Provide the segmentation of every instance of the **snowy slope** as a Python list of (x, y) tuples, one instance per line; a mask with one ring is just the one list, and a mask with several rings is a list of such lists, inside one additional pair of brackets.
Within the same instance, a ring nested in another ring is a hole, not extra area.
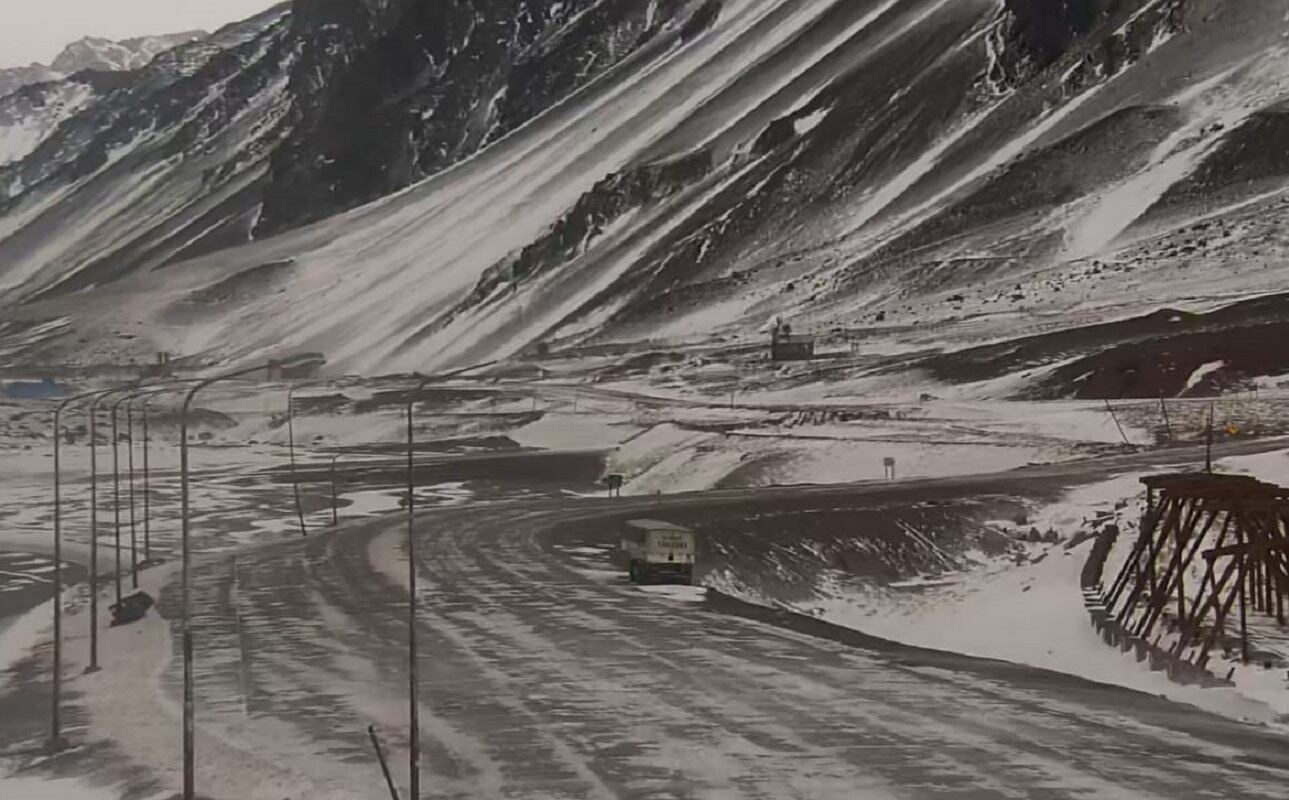
[[(60, 124), (83, 109), (92, 100), (95, 93), (90, 84), (74, 80), (38, 84), (23, 91), (0, 97), (0, 166), (25, 158)], [(17, 193), (14, 187), (0, 188), (0, 196), (9, 196)]]
[[(1272, 145), (1246, 165), (1241, 140), (1268, 142), (1289, 92), (1284, 13), (1276, 2), (1196, 0), (1053, 4), (1029, 0), (729, 0), (656, 4), (665, 21), (583, 13), (535, 41), (576, 76), (538, 117), (502, 125), (505, 90), (434, 92), (460, 78), (426, 79), (325, 61), (328, 52), (366, 53), (373, 42), (397, 49), (400, 35), (364, 21), (296, 20), (277, 46), (302, 55), (279, 62), (277, 94), (257, 102), (284, 109), (274, 134), (230, 128), (217, 156), (153, 148), (169, 131), (141, 126), (87, 182), (27, 191), (0, 222), (0, 286), (15, 309), (10, 329), (20, 360), (68, 358), (75, 339), (79, 360), (163, 348), (206, 358), (241, 359), (289, 349), (323, 350), (336, 370), (432, 369), (521, 354), (538, 341), (565, 349), (648, 339), (667, 331), (748, 339), (776, 312), (812, 330), (890, 329), (938, 348), (1142, 313), (1166, 303), (1212, 303), (1266, 291), (1283, 282), (1283, 241), (1266, 229), (1289, 180), (1289, 155)], [(265, 225), (255, 195), (273, 209), (301, 203), (303, 219), (394, 188), (418, 171), (439, 170), (426, 180), (362, 207), (226, 250), (224, 237), (194, 250), (175, 244), (203, 238), (195, 219), (141, 256), (115, 257), (143, 220), (198, 201), (197, 165), (223, 178), (220, 162), (247, 165), (239, 135), (261, 142), (261, 159), (215, 199), (243, 198), (224, 214), (200, 217), (211, 229), (268, 232), (295, 224), (278, 210)], [(343, 89), (362, 77), (399, 121), (418, 113), (435, 125), (406, 131), (411, 150), (371, 137), (329, 145), (317, 132), (364, 107)], [(586, 49), (630, 42), (607, 70), (585, 72)], [(478, 53), (514, 81), (517, 50)], [(1197, 246), (1189, 230), (1202, 223), (1239, 232)], [(454, 75), (431, 54), (423, 69)], [(406, 28), (413, 19), (373, 16)], [(443, 117), (447, 102), (469, 110)]]

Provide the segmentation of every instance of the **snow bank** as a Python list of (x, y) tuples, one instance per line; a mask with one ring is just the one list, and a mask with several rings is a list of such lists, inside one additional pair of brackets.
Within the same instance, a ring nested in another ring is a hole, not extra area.
[(1283, 450), (1256, 454), (1224, 458), (1215, 462), (1215, 468), (1219, 471), (1246, 474), (1265, 482), (1272, 483), (1283, 486), (1289, 486), (1289, 450)]
[[(1028, 563), (994, 560), (953, 583), (894, 589), (890, 587), (839, 591), (835, 597), (798, 606), (837, 624), (908, 644), (1021, 663), (1154, 694), (1245, 721), (1269, 724), (1276, 720), (1276, 711), (1263, 699), (1233, 688), (1204, 688), (1178, 685), (1117, 649), (1106, 646), (1089, 623), (1080, 586), (1080, 574), (1092, 540), (1067, 551), (1063, 545), (1030, 545)], [(1071, 491), (1059, 502), (1034, 513), (1030, 523), (1042, 530), (1052, 527), (1067, 536), (1098, 513), (1113, 512), (1117, 504), (1140, 493), (1139, 474), (1126, 475)]]
[(606, 449), (625, 441), (641, 431), (640, 427), (631, 425), (627, 419), (584, 414), (546, 413), (538, 420), (508, 433), (510, 438), (525, 447), (558, 450)]
[[(7, 627), (0, 628), (0, 691), (7, 689), (9, 682), (8, 672), (51, 634), (53, 611), (53, 600), (43, 603), (17, 618)], [(0, 792), (0, 798), (8, 796)]]
[(67, 778), (43, 778), (12, 775), (0, 775), (0, 797), (13, 800), (117, 800), (122, 795), (116, 790), (95, 786), (81, 779)]

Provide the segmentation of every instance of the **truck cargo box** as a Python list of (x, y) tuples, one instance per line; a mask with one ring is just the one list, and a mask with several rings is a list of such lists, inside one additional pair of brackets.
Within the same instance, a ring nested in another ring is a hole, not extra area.
[(658, 582), (692, 583), (696, 551), (695, 537), (693, 532), (683, 527), (663, 521), (643, 519), (628, 521), (622, 535), (621, 548), (626, 557), (630, 579), (634, 582), (643, 584)]

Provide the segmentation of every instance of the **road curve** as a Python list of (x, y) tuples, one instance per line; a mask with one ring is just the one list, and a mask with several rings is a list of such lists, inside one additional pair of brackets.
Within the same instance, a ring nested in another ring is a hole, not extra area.
[[(561, 549), (561, 531), (573, 520), (622, 510), (616, 504), (549, 502), (428, 511), (416, 527), (422, 611), (418, 619), (425, 797), (442, 798), (812, 798), (1133, 798), (1283, 798), (1289, 775), (1289, 740), (1145, 695), (1024, 667), (895, 645), (719, 598), (692, 602), (630, 586), (616, 573), (588, 568)], [(240, 745), (264, 763), (286, 760), (331, 792), (306, 796), (382, 796), (365, 728), (376, 723), (392, 750), (396, 778), (405, 785), (406, 556), (404, 523), (395, 518), (344, 532), (203, 560), (196, 570), (199, 724), (235, 732)], [(168, 589), (161, 602), (163, 615), (175, 616), (176, 593)], [(174, 663), (164, 678), (170, 693), (178, 688)], [(203, 790), (223, 797), (217, 784)]]

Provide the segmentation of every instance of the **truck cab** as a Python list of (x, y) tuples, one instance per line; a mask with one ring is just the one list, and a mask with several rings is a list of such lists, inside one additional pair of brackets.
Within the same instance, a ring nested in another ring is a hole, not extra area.
[(665, 582), (692, 584), (696, 550), (694, 533), (688, 529), (665, 521), (641, 519), (627, 521), (622, 535), (621, 548), (625, 556), (631, 581), (640, 584)]

